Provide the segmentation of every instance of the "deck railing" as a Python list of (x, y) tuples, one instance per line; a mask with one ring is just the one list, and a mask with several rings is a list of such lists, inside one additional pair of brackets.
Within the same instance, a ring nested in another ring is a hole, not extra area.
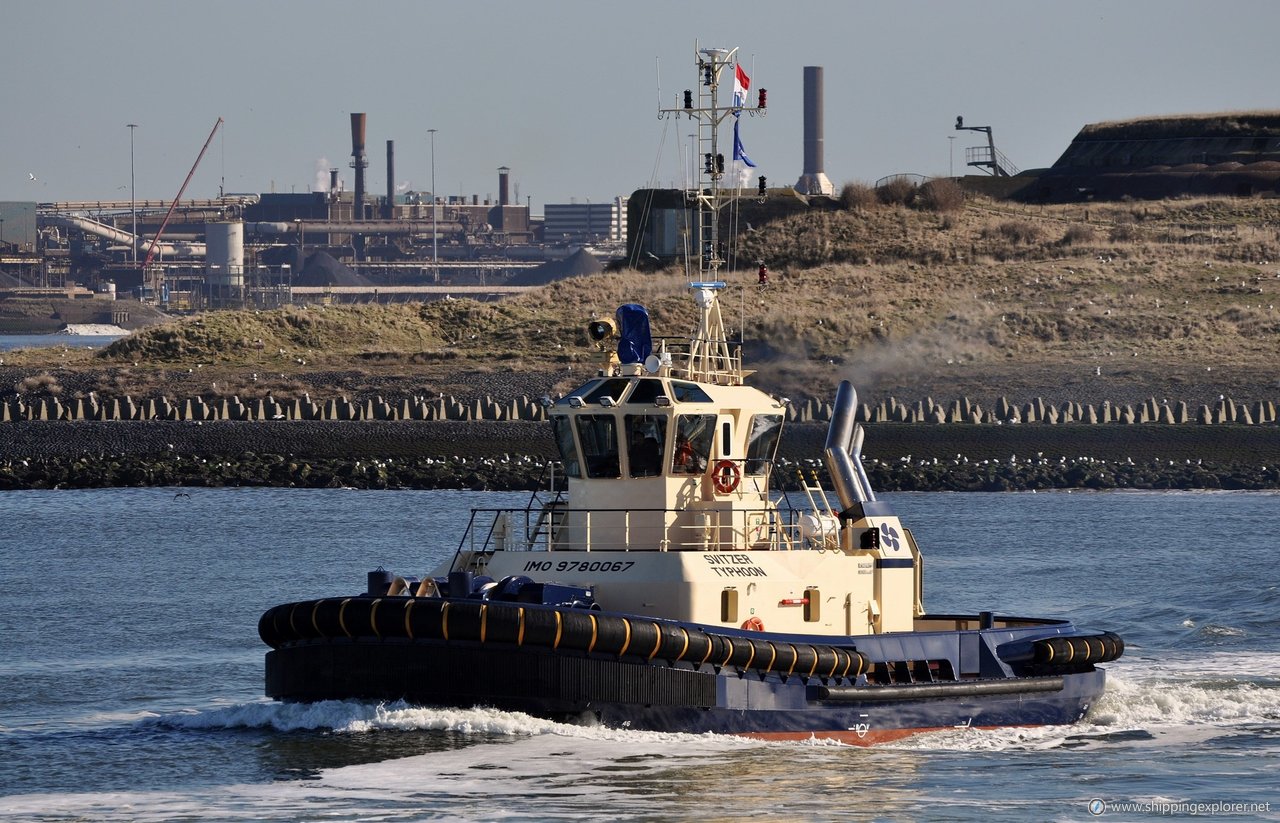
[(833, 518), (818, 518), (814, 513), (773, 505), (742, 509), (620, 509), (570, 510), (560, 501), (552, 501), (540, 506), (506, 509), (475, 509), (459, 547), (459, 552), (486, 553), (501, 551), (554, 552), (559, 551), (682, 551), (736, 552), (754, 550), (787, 551), (836, 547), (838, 539)]

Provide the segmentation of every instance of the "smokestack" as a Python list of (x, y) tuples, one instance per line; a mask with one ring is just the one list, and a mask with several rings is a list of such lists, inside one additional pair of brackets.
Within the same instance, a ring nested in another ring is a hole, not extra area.
[(823, 68), (819, 66), (805, 66), (803, 70), (803, 104), (804, 158), (803, 172), (795, 188), (799, 193), (809, 195), (833, 195), (834, 187), (824, 172), (824, 105)]
[(329, 170), (330, 179), (329, 184), (329, 193), (335, 197), (338, 190), (338, 178), (339, 170), (335, 168)]
[(394, 141), (389, 139), (386, 142), (386, 158), (387, 168), (386, 191), (386, 201), (384, 206), (383, 215), (384, 219), (392, 219), (394, 214), (395, 179), (394, 174)]
[[(351, 165), (355, 172), (355, 185), (353, 211), (353, 220), (364, 220), (364, 170), (368, 165), (365, 149), (366, 117), (365, 113), (350, 113), (353, 150)], [(364, 236), (360, 234), (352, 234), (354, 256), (358, 261), (364, 259)]]
[(509, 167), (504, 166), (498, 168), (499, 174), (499, 197), (498, 206), (504, 206), (509, 205)]
[(364, 201), (365, 189), (364, 170), (368, 164), (365, 149), (366, 119), (365, 113), (351, 113), (352, 155), (351, 167), (355, 170), (355, 185), (353, 215), (353, 220), (364, 220)]

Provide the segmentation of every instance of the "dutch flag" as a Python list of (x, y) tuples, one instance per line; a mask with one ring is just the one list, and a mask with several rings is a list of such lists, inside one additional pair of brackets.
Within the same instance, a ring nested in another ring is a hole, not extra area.
[[(750, 86), (750, 79), (740, 64), (735, 64), (735, 72), (733, 102), (733, 107), (740, 108), (747, 105), (748, 93)], [(739, 112), (735, 112), (735, 116), (739, 114)]]

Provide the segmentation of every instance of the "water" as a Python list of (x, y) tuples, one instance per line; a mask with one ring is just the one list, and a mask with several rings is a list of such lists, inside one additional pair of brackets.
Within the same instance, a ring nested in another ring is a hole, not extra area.
[(524, 504), (524, 494), (203, 488), (179, 498), (171, 488), (8, 492), (0, 500), (0, 820), (596, 820), (734, 819), (765, 814), (780, 820), (1082, 820), (1091, 798), (1110, 803), (1107, 820), (1147, 819), (1152, 814), (1121, 810), (1116, 803), (1271, 803), (1231, 819), (1280, 819), (1280, 589), (1274, 572), (1280, 495), (1269, 493), (886, 494), (926, 550), (926, 603), (933, 612), (994, 610), (1071, 617), (1087, 627), (1118, 630), (1129, 644), (1125, 658), (1109, 666), (1109, 690), (1081, 724), (1069, 727), (931, 733), (872, 750), (818, 743), (764, 743), (727, 737), (640, 733), (561, 725), (514, 714), (351, 703), (287, 706), (264, 701), (257, 616), (275, 602), (357, 591), (374, 565), (420, 575), (452, 552), (469, 508)]
[(0, 351), (19, 349), (48, 348), (102, 348), (119, 339), (122, 335), (74, 335), (54, 333), (52, 334), (0, 334)]

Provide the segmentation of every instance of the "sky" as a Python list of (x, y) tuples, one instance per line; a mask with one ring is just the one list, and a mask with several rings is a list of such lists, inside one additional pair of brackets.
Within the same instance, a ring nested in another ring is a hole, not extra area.
[(769, 89), (769, 114), (742, 120), (743, 145), (772, 185), (794, 185), (803, 168), (802, 67), (825, 68), (825, 172), (836, 185), (902, 173), (938, 175), (964, 172), (964, 149), (986, 138), (952, 129), (956, 118), (993, 127), (997, 148), (1022, 169), (1050, 166), (1087, 123), (1155, 115), (1280, 108), (1280, 4), (1269, 0), (1181, 0), (961, 2), (822, 0), (703, 2), (680, 0), (409, 1), (185, 0), (0, 0), (0, 201), (129, 199), (131, 148), (138, 199), (173, 199), (218, 117), (225, 119), (184, 196), (200, 198), (226, 193), (303, 192), (327, 184), (326, 168), (339, 167), (346, 189), (353, 189), (349, 112), (367, 112), (368, 191), (386, 193), (386, 140), (395, 140), (397, 186), (430, 191), (432, 128), (437, 193), (497, 197), (498, 166), (510, 166), (513, 192), (540, 214), (542, 204), (607, 200), (642, 187), (679, 184), (692, 123), (658, 119), (658, 105), (675, 106), (682, 90), (695, 87), (694, 46), (736, 47), (755, 87)]

